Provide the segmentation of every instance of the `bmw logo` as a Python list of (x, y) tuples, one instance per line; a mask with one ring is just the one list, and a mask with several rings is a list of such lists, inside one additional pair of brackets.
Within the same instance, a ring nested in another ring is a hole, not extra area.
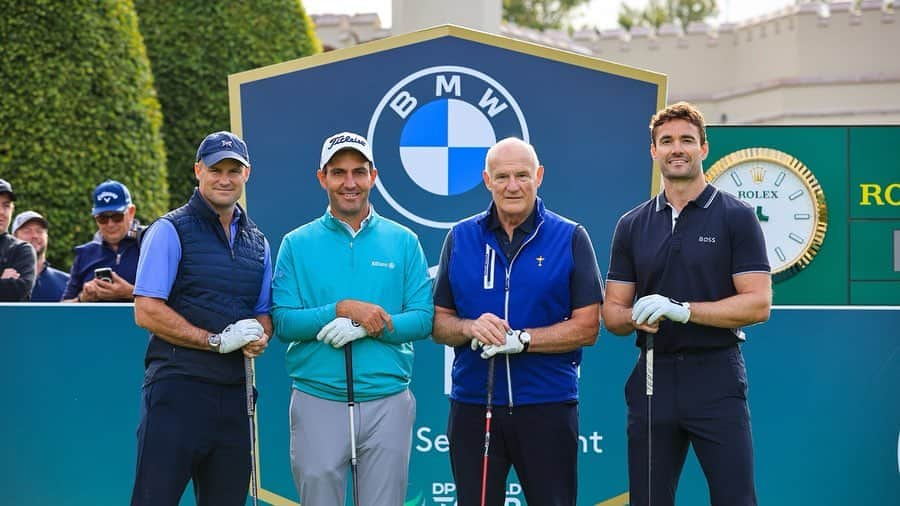
[(483, 72), (460, 66), (436, 66), (420, 70), (401, 79), (382, 97), (370, 121), (367, 135), (378, 170), (377, 188), (387, 203), (403, 216), (419, 224), (434, 228), (449, 228), (459, 220), (483, 210), (486, 206), (482, 175), (486, 151), (498, 140), (511, 136), (529, 140), (527, 125), (518, 103), (502, 84)]

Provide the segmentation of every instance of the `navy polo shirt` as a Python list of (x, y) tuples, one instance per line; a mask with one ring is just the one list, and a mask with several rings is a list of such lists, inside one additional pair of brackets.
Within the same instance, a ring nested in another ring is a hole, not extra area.
[[(695, 302), (717, 301), (736, 294), (732, 276), (752, 272), (770, 272), (763, 233), (753, 209), (741, 200), (708, 184), (698, 197), (685, 206), (673, 224), (672, 210), (663, 192), (622, 216), (617, 224), (612, 245), (608, 281), (634, 284), (636, 300), (648, 294), (660, 294), (680, 301)], [(655, 340), (655, 348), (660, 354), (732, 346), (744, 338), (741, 329), (726, 329), (690, 323), (683, 324), (663, 319)], [(636, 344), (641, 348), (644, 343), (645, 333), (638, 330)]]

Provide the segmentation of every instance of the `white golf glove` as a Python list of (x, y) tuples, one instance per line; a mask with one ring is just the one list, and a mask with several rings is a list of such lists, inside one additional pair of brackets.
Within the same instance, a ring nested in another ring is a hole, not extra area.
[(632, 315), (632, 319), (638, 324), (646, 323), (652, 325), (656, 323), (661, 317), (680, 323), (688, 323), (691, 313), (689, 304), (677, 301), (673, 299), (657, 294), (651, 294), (643, 297), (639, 299), (633, 308)]
[(352, 341), (367, 336), (366, 329), (357, 322), (345, 317), (337, 317), (322, 328), (316, 336), (319, 341), (322, 341), (336, 348), (340, 348)]
[(226, 354), (232, 352), (241, 348), (247, 344), (261, 338), (264, 334), (264, 330), (261, 324), (255, 319), (250, 318), (237, 321), (229, 325), (218, 335), (220, 343), (218, 349), (219, 353)]
[(525, 343), (530, 341), (530, 335), (526, 332), (522, 330), (509, 330), (506, 334), (506, 342), (502, 345), (487, 344), (482, 346), (481, 358), (487, 359), (497, 354), (516, 354), (522, 352), (525, 348)]

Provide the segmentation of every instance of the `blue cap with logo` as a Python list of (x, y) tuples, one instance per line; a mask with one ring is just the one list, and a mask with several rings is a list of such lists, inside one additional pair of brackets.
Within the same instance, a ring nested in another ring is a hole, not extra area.
[(202, 161), (208, 168), (224, 159), (229, 158), (236, 160), (245, 166), (249, 166), (249, 155), (246, 143), (236, 135), (227, 131), (220, 131), (208, 135), (201, 143), (197, 150), (196, 161)]
[(92, 215), (95, 216), (105, 212), (124, 212), (132, 203), (130, 192), (124, 184), (114, 180), (106, 180), (95, 188), (93, 196), (94, 207), (93, 205)]

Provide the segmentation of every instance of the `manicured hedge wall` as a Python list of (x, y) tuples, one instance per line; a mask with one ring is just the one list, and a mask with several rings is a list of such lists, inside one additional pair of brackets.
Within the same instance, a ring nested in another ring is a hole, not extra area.
[[(320, 52), (322, 47), (314, 33), (312, 22), (298, 0), (219, 1), (213, 0), (135, 0), (141, 28), (148, 50), (164, 115), (163, 135), (166, 143), (169, 172), (170, 204), (173, 208), (184, 203), (196, 185), (192, 170), (198, 143), (210, 132), (230, 129), (227, 75)], [(253, 147), (249, 145), (252, 163)]]
[(130, 188), (141, 220), (147, 222), (166, 210), (168, 198), (164, 149), (160, 131), (162, 119), (150, 69), (133, 4), (127, 0), (0, 0), (0, 102), (0, 177), (11, 181), (18, 196), (16, 212), (35, 208), (51, 221), (49, 259), (56, 267), (68, 270), (74, 245), (89, 240), (96, 229), (90, 215), (93, 186), (108, 178), (118, 179)]

